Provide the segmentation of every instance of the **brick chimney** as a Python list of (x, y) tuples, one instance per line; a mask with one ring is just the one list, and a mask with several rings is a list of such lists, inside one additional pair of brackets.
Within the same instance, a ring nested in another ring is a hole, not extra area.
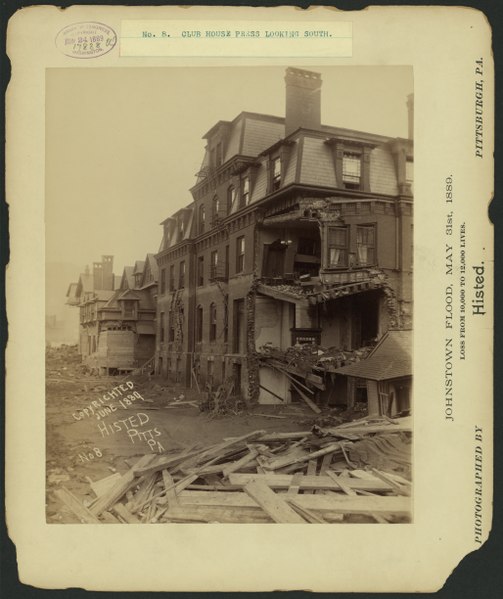
[(113, 290), (114, 288), (113, 260), (113, 256), (109, 255), (102, 255), (103, 280), (103, 289), (109, 290)]
[(322, 82), (320, 74), (311, 71), (290, 67), (286, 69), (285, 79), (286, 85), (286, 103), (285, 136), (289, 135), (300, 127), (317, 130), (321, 129), (321, 88)]
[(101, 262), (93, 262), (93, 287), (94, 291), (103, 289), (103, 266)]
[(408, 120), (408, 138), (412, 140), (414, 136), (414, 94), (409, 94), (407, 97)]

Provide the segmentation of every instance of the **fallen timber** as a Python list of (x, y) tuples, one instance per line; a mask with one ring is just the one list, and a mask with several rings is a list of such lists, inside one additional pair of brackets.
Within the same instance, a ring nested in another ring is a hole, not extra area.
[[(225, 439), (208, 447), (192, 447), (168, 454), (151, 454), (139, 457), (125, 473), (94, 482), (90, 480), (89, 491), (85, 497), (78, 497), (63, 486), (55, 493), (63, 511), (81, 523), (268, 523), (311, 524), (355, 522), (392, 523), (409, 522), (411, 518), (411, 419), (366, 418), (338, 427), (288, 433), (266, 433), (260, 430), (238, 437)], [(378, 456), (377, 462), (365, 461), (368, 457)], [(377, 463), (388, 464), (387, 468), (378, 467)]]

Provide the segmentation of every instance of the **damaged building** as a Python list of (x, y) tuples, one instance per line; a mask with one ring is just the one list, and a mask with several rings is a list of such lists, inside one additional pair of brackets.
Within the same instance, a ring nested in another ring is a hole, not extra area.
[(212, 388), (231, 380), (234, 389), (247, 403), (285, 403), (300, 400), (313, 404), (349, 406), (369, 400), (365, 377), (350, 377), (337, 370), (364, 359), (389, 330), (410, 330), (412, 326), (413, 149), (412, 132), (413, 99), (409, 96), (409, 139), (394, 138), (321, 124), (321, 75), (311, 71), (288, 67), (286, 74), (286, 118), (243, 112), (231, 121), (218, 121), (204, 136), (207, 145), (201, 169), (191, 190), (192, 202), (162, 222), (163, 238), (156, 258), (159, 269), (156, 323), (155, 372), (186, 385)]
[(80, 275), (78, 283), (71, 283), (67, 293), (67, 304), (79, 307), (80, 315), (79, 349), (83, 363), (91, 370), (101, 374), (111, 374), (119, 372), (128, 372), (145, 367), (153, 358), (155, 346), (155, 299), (157, 291), (157, 264), (153, 254), (147, 254), (145, 261), (137, 261), (133, 267), (125, 266), (121, 278), (113, 274), (113, 256), (102, 256), (102, 261), (93, 263), (93, 274), (88, 271)]

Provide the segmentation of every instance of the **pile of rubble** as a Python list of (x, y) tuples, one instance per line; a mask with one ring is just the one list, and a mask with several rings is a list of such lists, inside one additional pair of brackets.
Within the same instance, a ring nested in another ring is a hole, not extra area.
[(82, 523), (158, 523), (177, 522), (266, 523), (409, 522), (411, 515), (411, 418), (391, 420), (367, 418), (333, 428), (315, 427), (309, 431), (274, 433), (256, 431), (237, 438), (228, 438), (208, 447), (187, 449), (169, 454), (152, 454), (143, 456), (123, 474), (117, 473), (90, 484), (90, 494), (79, 499), (63, 486), (55, 492), (58, 501)]
[(270, 344), (266, 344), (259, 349), (259, 357), (261, 361), (275, 360), (284, 364), (291, 368), (295, 368), (301, 373), (305, 374), (311, 370), (321, 370), (329, 372), (341, 367), (358, 361), (366, 358), (372, 350), (374, 346), (370, 345), (354, 350), (343, 350), (336, 348), (327, 348), (312, 344), (299, 344), (283, 350)]

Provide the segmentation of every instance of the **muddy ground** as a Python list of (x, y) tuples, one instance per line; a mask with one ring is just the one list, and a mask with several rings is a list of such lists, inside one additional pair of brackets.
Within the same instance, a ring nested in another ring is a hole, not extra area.
[[(52, 492), (63, 485), (85, 503), (90, 502), (95, 496), (89, 484), (117, 472), (124, 473), (141, 456), (153, 451), (163, 453), (197, 445), (204, 446), (219, 441), (224, 437), (239, 436), (259, 429), (272, 432), (307, 430), (315, 423), (326, 421), (335, 425), (339, 419), (334, 414), (324, 413), (320, 418), (305, 405), (269, 406), (256, 406), (239, 414), (214, 417), (187, 403), (176, 407), (167, 407), (175, 400), (200, 400), (196, 392), (169, 384), (163, 379), (130, 376), (102, 377), (91, 376), (83, 372), (76, 347), (48, 348), (46, 363), (46, 399), (47, 521), (57, 523), (78, 521), (58, 500)], [(115, 411), (105, 414), (105, 406), (114, 405)], [(108, 395), (115, 388), (115, 398)]]

